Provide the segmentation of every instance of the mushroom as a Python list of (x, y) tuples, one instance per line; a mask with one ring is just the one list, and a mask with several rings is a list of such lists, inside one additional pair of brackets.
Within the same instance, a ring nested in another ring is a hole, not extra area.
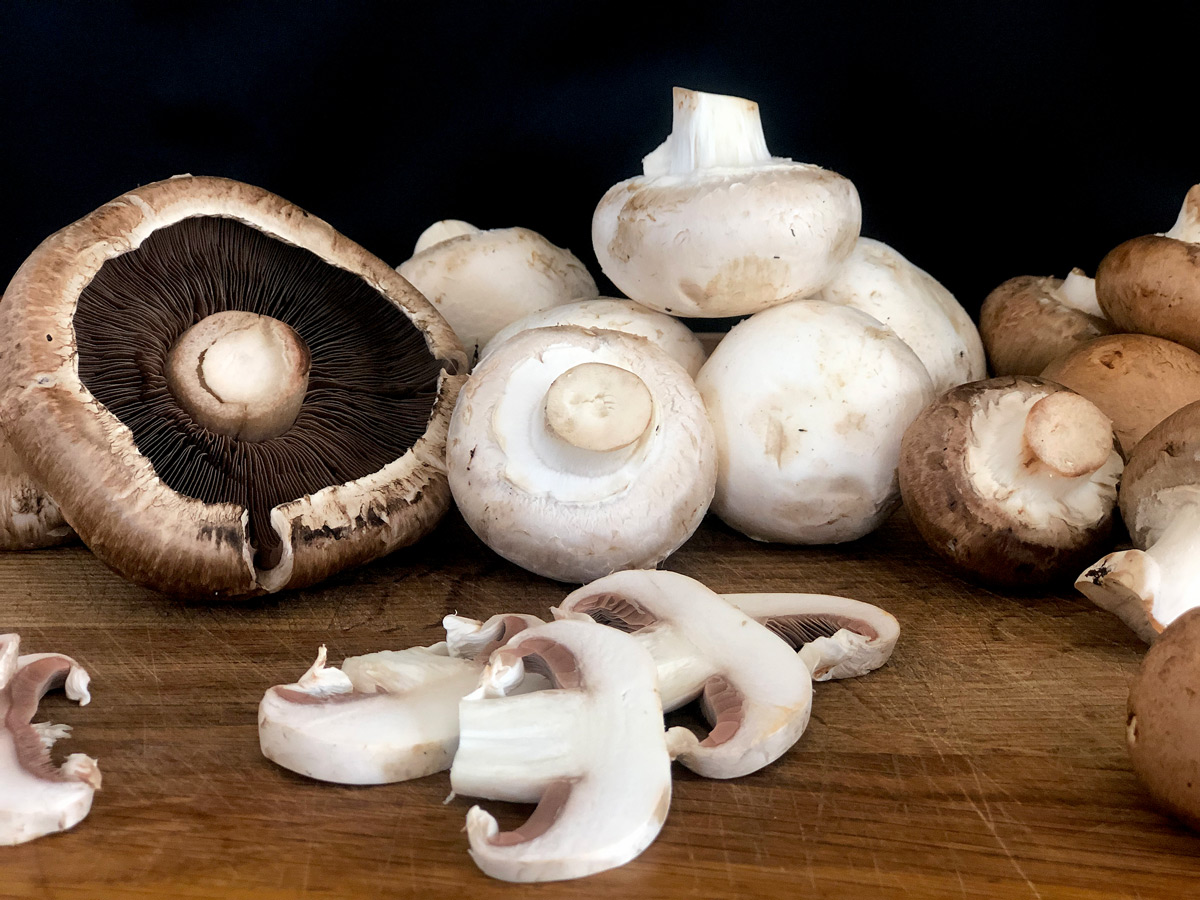
[(987, 376), (983, 345), (971, 318), (950, 292), (935, 279), (889, 246), (879, 241), (860, 237), (850, 255), (831, 281), (814, 298), (860, 309), (889, 327), (914, 351), (929, 373), (935, 392), (940, 393), (962, 383), (976, 380)]
[(794, 296), (810, 296), (828, 283), (852, 249), (860, 229), (861, 209), (857, 192), (849, 180), (829, 170), (769, 155), (756, 102), (675, 87), (672, 132), (664, 143), (643, 159), (643, 175), (616, 184), (601, 198), (593, 217), (591, 240), (603, 272), (628, 296), (645, 306), (678, 316), (722, 317), (754, 313)]
[(534, 311), (598, 296), (598, 288), (583, 264), (568, 250), (558, 247), (533, 230), (518, 227), (482, 230), (458, 219), (435, 223), (419, 239), (412, 257), (397, 267), (399, 273), (425, 295), (445, 318), (474, 361), (481, 349), (500, 329)]
[(1174, 341), (1200, 353), (1200, 184), (1188, 190), (1175, 225), (1163, 234), (1142, 236), (1122, 243), (1107, 254), (1097, 269), (1096, 288), (1099, 304), (1119, 329), (1153, 335)]
[(714, 426), (720, 462), (713, 511), (732, 527), (757, 540), (810, 544), (843, 542), (860, 538), (880, 525), (900, 504), (896, 472), (902, 432), (934, 396), (929, 376), (917, 356), (888, 328), (860, 310), (823, 301), (792, 301), (738, 323), (714, 350), (696, 381)]
[(1200, 611), (1189, 610), (1172, 623), (1146, 655), (1130, 689), (1126, 730), (1127, 744), (1133, 769), (1154, 799), (1169, 812), (1194, 829), (1200, 829)]
[(0, 427), (0, 550), (21, 550), (42, 548), (64, 543), (72, 539), (74, 533), (64, 520), (58, 506), (34, 480), (15, 455), (2, 427)]
[(900, 634), (899, 624), (894, 616), (873, 605), (843, 597), (819, 594), (776, 592), (722, 594), (723, 599), (765, 627), (792, 647), (809, 668), (814, 682), (864, 675), (884, 665), (890, 657)]
[(101, 787), (101, 775), (95, 760), (83, 754), (70, 754), (60, 767), (51, 762), (50, 749), (57, 741), (70, 736), (70, 726), (45, 723), (31, 724), (40, 700), (51, 689), (64, 686), (67, 697), (84, 705), (90, 702), (88, 673), (68, 656), (47, 653), (18, 656), (19, 635), (0, 633), (0, 846), (13, 846), (45, 835), (67, 830), (80, 822), (90, 811), (94, 792)]
[(450, 503), (443, 462), (445, 428), (467, 364), (461, 348), (439, 314), (391, 268), (308, 213), (259, 188), (220, 178), (182, 176), (136, 189), (46, 239), (17, 272), (0, 308), (0, 414), (17, 455), (97, 557), (132, 580), (174, 595), (239, 596), (303, 586), (417, 540), (435, 524)]
[(597, 298), (553, 307), (527, 315), (497, 332), (480, 353), (481, 360), (514, 335), (533, 328), (566, 325), (574, 325), (589, 329), (613, 330), (641, 337), (652, 342), (674, 359), (694, 378), (707, 356), (698, 337), (686, 326), (674, 318), (648, 309), (629, 300), (606, 298)]
[(987, 295), (981, 308), (979, 330), (994, 374), (1038, 376), (1056, 358), (1067, 354), (1081, 344), (1114, 331), (1114, 327), (1105, 317), (1097, 302), (1095, 281), (1076, 267), (1063, 279), (1050, 276), (1020, 276), (1007, 280)]
[(812, 699), (811, 677), (807, 664), (774, 634), (694, 579), (668, 571), (623, 571), (599, 579), (571, 593), (552, 613), (562, 619), (584, 616), (630, 634), (648, 650), (658, 668), (658, 684), (663, 710), (669, 712), (699, 697), (712, 731), (702, 740), (683, 727), (670, 730), (672, 756), (699, 775), (712, 778), (732, 778), (747, 775), (775, 761), (796, 743), (808, 724)]
[(717, 466), (711, 426), (694, 383), (676, 362), (644, 339), (611, 331), (588, 331), (572, 325), (529, 330), (504, 343), (479, 364), (463, 391), (451, 422), (447, 453), (450, 484), (459, 509), (472, 530), (495, 552), (532, 572), (563, 581), (585, 582), (619, 569), (652, 567), (674, 552), (698, 527), (711, 501)]
[(1041, 373), (1041, 378), (1060, 383), (1090, 400), (1112, 420), (1123, 456), (1128, 458), (1134, 447), (1150, 429), (1180, 407), (1200, 399), (1200, 355), (1179, 344), (1158, 337), (1136, 334), (1113, 334), (1089, 341), (1051, 362)]
[(1110, 538), (1122, 461), (1115, 447), (1112, 422), (1094, 404), (1057, 384), (1023, 376), (1006, 376), (960, 386), (944, 394), (919, 415), (905, 433), (901, 448), (899, 475), (904, 504), (919, 532), (931, 548), (963, 574), (987, 583), (1016, 587), (1044, 584), (1078, 568), (1080, 561), (1092, 557)]
[[(526, 823), (511, 831), (501, 831), (494, 817), (476, 805), (468, 811), (466, 827), (472, 858), (487, 875), (508, 881), (529, 882), (577, 878), (624, 864), (642, 852), (656, 837), (668, 813), (671, 795), (670, 763), (653, 659), (632, 637), (583, 621), (559, 621), (522, 631), (491, 655), (478, 687), (460, 703), (461, 738), (450, 774), (453, 792), (488, 799), (539, 804)], [(513, 696), (513, 690), (532, 669), (548, 674), (555, 688)]]
[(1117, 615), (1149, 643), (1186, 610), (1200, 605), (1200, 402), (1194, 402), (1172, 414), (1148, 433), (1137, 445), (1125, 468), (1120, 491), (1120, 510), (1135, 548), (1108, 554), (1081, 574), (1075, 584), (1091, 601)]

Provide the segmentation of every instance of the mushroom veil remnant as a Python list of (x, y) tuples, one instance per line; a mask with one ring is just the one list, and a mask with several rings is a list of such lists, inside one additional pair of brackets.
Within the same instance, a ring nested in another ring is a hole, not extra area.
[(17, 272), (0, 307), (0, 413), (16, 453), (94, 554), (128, 578), (170, 594), (239, 596), (305, 585), (413, 541), (430, 529), (450, 503), (442, 458), (449, 413), (468, 366), (462, 349), (437, 311), (391, 268), (313, 216), (265, 190), (225, 179), (185, 176), (137, 188), (46, 239)]
[(853, 248), (860, 229), (861, 209), (857, 192), (849, 180), (829, 170), (770, 155), (764, 138), (757, 104), (745, 99), (675, 88), (672, 131), (664, 143), (643, 159), (643, 175), (616, 184), (601, 198), (593, 217), (592, 244), (604, 273), (629, 297), (650, 308), (678, 316), (733, 316), (753, 313), (794, 297), (809, 296), (827, 284)]
[(60, 767), (50, 759), (50, 749), (58, 740), (70, 737), (70, 726), (45, 723), (31, 724), (40, 700), (51, 689), (64, 686), (67, 697), (85, 706), (90, 701), (88, 673), (69, 657), (50, 653), (18, 655), (19, 637), (15, 634), (0, 634), (0, 846), (10, 846), (71, 828), (89, 814), (94, 792), (101, 787), (101, 775), (95, 760), (81, 753), (69, 755)]
[(53, 546), (70, 540), (74, 536), (70, 526), (66, 524), (57, 505), (35, 481), (15, 455), (2, 426), (0, 426), (0, 550), (24, 550)]

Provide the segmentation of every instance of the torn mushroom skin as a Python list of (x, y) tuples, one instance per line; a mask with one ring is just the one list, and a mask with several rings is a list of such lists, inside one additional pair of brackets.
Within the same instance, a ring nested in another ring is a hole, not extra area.
[(234, 597), (300, 587), (413, 542), (432, 528), (451, 502), (444, 467), (445, 429), (467, 366), (463, 350), (438, 312), (390, 267), (307, 212), (259, 188), (222, 178), (182, 176), (132, 190), (46, 239), (17, 272), (0, 305), (0, 416), (21, 462), (62, 508), (63, 516), (98, 557), (129, 579), (175, 596)]
[(81, 753), (69, 755), (60, 767), (53, 764), (49, 751), (56, 741), (70, 736), (70, 726), (32, 722), (40, 700), (49, 690), (64, 686), (67, 697), (85, 706), (90, 701), (88, 673), (69, 657), (47, 653), (18, 656), (19, 638), (15, 633), (0, 635), (0, 846), (9, 846), (68, 829), (79, 823), (90, 811), (94, 792), (101, 787), (101, 775), (95, 760)]
[[(512, 831), (501, 831), (494, 817), (476, 805), (468, 812), (466, 829), (472, 858), (487, 875), (511, 882), (535, 882), (578, 878), (621, 865), (639, 855), (656, 837), (668, 813), (671, 799), (671, 770), (653, 659), (630, 636), (583, 621), (559, 621), (522, 631), (491, 656), (477, 689), (460, 702), (461, 741), (449, 775), (454, 793), (488, 799), (538, 804), (528, 821)], [(546, 674), (554, 688), (512, 695), (531, 669)]]
[(740, 98), (674, 88), (672, 132), (664, 143), (643, 159), (643, 175), (616, 184), (602, 197), (592, 218), (592, 243), (602, 269), (624, 294), (643, 305), (672, 315), (716, 317), (751, 314), (795, 296), (808, 296), (821, 289), (852, 250), (861, 224), (861, 208), (855, 186), (841, 175), (819, 167), (773, 156), (768, 152), (756, 103)]
[(1076, 588), (1097, 605), (1114, 613), (1147, 642), (1154, 642), (1168, 625), (1188, 610), (1200, 605), (1200, 403), (1195, 401), (1174, 413), (1146, 434), (1134, 449), (1121, 481), (1120, 510), (1135, 548), (1110, 553), (1083, 571), (1075, 582)]
[(598, 296), (598, 288), (584, 264), (568, 250), (557, 246), (535, 231), (518, 227), (483, 230), (457, 219), (435, 223), (419, 238), (413, 256), (396, 268), (398, 272), (428, 298), (445, 318), (473, 360), (500, 329), (533, 312)]
[(903, 438), (899, 472), (904, 504), (927, 545), (964, 575), (987, 584), (1015, 587), (1042, 585), (1073, 573), (1110, 540), (1122, 459), (1116, 447), (1112, 423), (1093, 403), (1059, 385), (1035, 378), (1007, 376), (961, 386), (942, 395), (912, 423)]
[(778, 759), (799, 740), (808, 723), (812, 699), (812, 680), (807, 663), (768, 629), (695, 580), (671, 571), (642, 570), (615, 573), (574, 591), (552, 613), (563, 619), (584, 616), (630, 634), (650, 652), (658, 668), (658, 682), (664, 710), (668, 712), (698, 698), (712, 729), (702, 740), (683, 728), (672, 729), (671, 754), (686, 767), (708, 778), (733, 778), (752, 773)]

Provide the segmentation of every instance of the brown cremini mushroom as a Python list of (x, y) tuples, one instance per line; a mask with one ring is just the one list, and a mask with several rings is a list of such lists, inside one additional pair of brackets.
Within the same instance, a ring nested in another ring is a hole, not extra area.
[(183, 176), (133, 190), (46, 239), (17, 272), (0, 308), (0, 413), (19, 457), (96, 555), (130, 579), (171, 594), (237, 596), (302, 586), (416, 540), (437, 521), (450, 503), (443, 462), (445, 429), (467, 362), (459, 344), (434, 308), (390, 267), (303, 210), (259, 188), (220, 178)]
[(73, 532), (63, 519), (58, 506), (32, 477), (15, 455), (2, 427), (0, 427), (0, 550), (18, 550), (35, 549), (57, 545), (71, 540)]

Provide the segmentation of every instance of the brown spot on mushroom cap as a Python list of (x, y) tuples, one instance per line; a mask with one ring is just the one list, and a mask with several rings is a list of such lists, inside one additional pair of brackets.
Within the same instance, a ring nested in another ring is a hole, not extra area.
[(1162, 527), (1165, 508), (1156, 501), (1156, 495), (1174, 488), (1200, 484), (1200, 400), (1189, 404), (1166, 418), (1147, 433), (1134, 450), (1123, 473), (1119, 500), (1122, 517), (1136, 546), (1146, 550), (1148, 533)]
[(1200, 608), (1185, 613), (1167, 628), (1148, 652), (1131, 687), (1128, 704), (1127, 742), (1133, 768), (1156, 801), (1192, 827), (1200, 830)]
[(1135, 334), (1114, 334), (1092, 340), (1050, 363), (1041, 374), (1042, 378), (1061, 384), (1090, 400), (1111, 419), (1124, 456), (1128, 458), (1134, 447), (1151, 428), (1177, 409), (1200, 398), (1200, 355), (1179, 344), (1154, 336)]
[(904, 504), (916, 527), (932, 550), (963, 576), (987, 584), (1016, 588), (1038, 586), (1064, 575), (1078, 573), (1107, 544), (1113, 524), (1112, 509), (1090, 529), (1075, 529), (1060, 520), (1044, 531), (1017, 520), (980, 495), (968, 469), (965, 449), (974, 439), (972, 433), (973, 412), (986, 396), (1017, 392), (1032, 397), (1067, 390), (1058, 384), (1024, 376), (1004, 376), (953, 388), (924, 410), (906, 430), (900, 449), (899, 482)]
[(1121, 330), (1153, 335), (1177, 342), (1200, 353), (1200, 245), (1157, 235), (1146, 235), (1120, 244), (1106, 255), (1097, 269), (1096, 280), (1097, 297), (1106, 314)]
[(979, 330), (994, 375), (1039, 375), (1051, 361), (1087, 341), (1112, 332), (1114, 328), (1111, 323), (1063, 304), (1054, 293), (1064, 280), (1048, 276), (1019, 276), (1006, 281), (987, 295), (981, 308)]

